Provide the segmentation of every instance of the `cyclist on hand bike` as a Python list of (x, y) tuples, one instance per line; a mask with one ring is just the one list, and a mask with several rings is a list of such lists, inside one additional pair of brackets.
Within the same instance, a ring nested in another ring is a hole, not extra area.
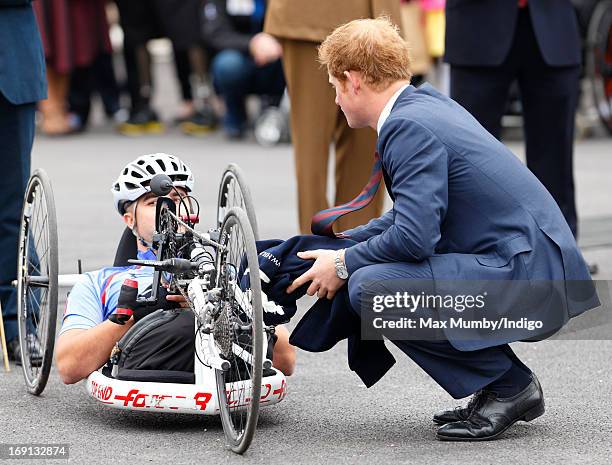
[[(162, 291), (157, 306), (136, 306), (131, 318), (123, 325), (113, 323), (108, 318), (117, 311), (122, 288), (127, 280), (138, 287), (138, 297), (148, 297), (152, 290), (154, 268), (137, 266), (122, 266), (105, 268), (84, 274), (84, 278), (74, 286), (68, 298), (56, 350), (57, 367), (64, 384), (76, 383), (104, 365), (115, 345), (138, 320), (160, 308), (187, 307), (182, 295), (171, 295)], [(159, 153), (142, 156), (131, 162), (122, 170), (112, 189), (116, 207), (127, 226), (133, 233), (137, 241), (138, 259), (156, 259), (152, 247), (152, 237), (154, 232), (157, 196), (150, 191), (149, 183), (156, 174), (167, 174), (182, 197), (193, 190), (194, 179), (190, 169), (178, 158), (172, 155)], [(152, 340), (155, 347), (148, 356), (148, 369), (189, 371), (193, 372), (194, 346), (195, 342), (194, 315), (190, 310), (183, 310), (172, 322), (167, 324), (157, 333), (151, 332)], [(292, 374), (295, 364), (295, 349), (288, 343), (288, 330), (279, 325), (276, 329), (276, 341), (273, 352), (273, 366), (286, 375)], [(174, 189), (168, 196), (178, 205), (181, 199)]]

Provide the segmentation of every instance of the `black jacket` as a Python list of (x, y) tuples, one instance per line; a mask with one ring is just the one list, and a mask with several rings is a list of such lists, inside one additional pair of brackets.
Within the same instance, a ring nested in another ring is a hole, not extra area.
[[(263, 31), (263, 23), (265, 12), (265, 2), (262, 2), (264, 7), (261, 11), (256, 10), (249, 14), (235, 14), (227, 8), (228, 0), (207, 0), (204, 4), (202, 12), (202, 29), (203, 37), (207, 46), (218, 52), (225, 49), (233, 49), (248, 53), (250, 40), (256, 34)], [(253, 0), (254, 4), (259, 3), (255, 0)]]
[[(496, 66), (502, 64), (507, 56), (512, 45), (517, 17), (519, 13), (518, 0), (446, 0), (446, 48), (445, 61), (452, 65), (467, 66)], [(579, 32), (575, 9), (569, 0), (528, 0), (527, 4), (537, 42), (545, 62), (551, 66), (564, 66), (579, 65), (581, 61)]]

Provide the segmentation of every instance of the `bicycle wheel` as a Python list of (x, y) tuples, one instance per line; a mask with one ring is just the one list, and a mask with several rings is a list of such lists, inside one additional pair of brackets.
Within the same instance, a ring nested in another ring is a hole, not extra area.
[(255, 240), (259, 240), (258, 226), (256, 217), (251, 193), (244, 174), (238, 165), (230, 163), (223, 174), (220, 185), (219, 190), (217, 212), (217, 227), (220, 228), (227, 213), (233, 207), (240, 207), (245, 211), (251, 224)]
[[(42, 170), (36, 170), (30, 178), (26, 191), (22, 213), (19, 244), (17, 278), (18, 325), (22, 367), (27, 388), (33, 395), (39, 395), (45, 388), (51, 368), (54, 347), (56, 328), (58, 288), (58, 247), (56, 213), (52, 189), (47, 174)], [(37, 345), (41, 356), (36, 358), (33, 353)]]
[(586, 71), (591, 83), (595, 107), (604, 126), (612, 135), (612, 0), (606, 0), (597, 4), (590, 21), (587, 34)]
[(234, 452), (241, 454), (247, 450), (255, 433), (259, 411), (263, 365), (263, 333), (261, 287), (257, 254), (253, 233), (246, 214), (242, 209), (235, 207), (230, 210), (224, 220), (221, 230), (221, 244), (226, 247), (225, 251), (220, 252), (218, 284), (222, 289), (221, 310), (215, 322), (213, 333), (221, 357), (230, 362), (230, 370), (216, 370), (216, 379), (220, 413), (227, 443)]

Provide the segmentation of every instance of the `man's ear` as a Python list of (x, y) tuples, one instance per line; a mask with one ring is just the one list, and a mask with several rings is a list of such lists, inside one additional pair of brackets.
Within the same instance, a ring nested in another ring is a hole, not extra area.
[(133, 229), (135, 223), (133, 213), (130, 211), (125, 211), (127, 212), (123, 214), (123, 220), (128, 228), (131, 230)]
[(361, 90), (361, 77), (359, 73), (355, 71), (344, 71), (343, 75), (346, 77), (347, 84), (349, 85), (355, 95)]

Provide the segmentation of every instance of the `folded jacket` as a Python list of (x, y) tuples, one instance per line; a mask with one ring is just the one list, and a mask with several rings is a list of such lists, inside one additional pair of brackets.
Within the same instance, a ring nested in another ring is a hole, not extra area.
[[(367, 387), (372, 386), (388, 371), (395, 362), (394, 358), (385, 346), (383, 340), (361, 340), (360, 317), (351, 307), (348, 295), (348, 286), (344, 285), (337, 293), (332, 300), (320, 299), (309, 309), (291, 334), (290, 343), (295, 346), (311, 352), (320, 352), (328, 350), (343, 339), (348, 339), (348, 363), (351, 370), (355, 371)], [(301, 251), (324, 249), (336, 250), (353, 246), (357, 243), (353, 240), (311, 235), (298, 235), (285, 240), (266, 240), (257, 242), (258, 259), (260, 268), (262, 287), (268, 298), (283, 307), (284, 315), (264, 312), (264, 322), (268, 325), (275, 325), (288, 322), (295, 314), (297, 310), (296, 301), (305, 294), (310, 283), (305, 284), (290, 294), (285, 291), (295, 279), (310, 269), (315, 260), (298, 258), (297, 253)], [(241, 284), (244, 288), (248, 286), (249, 274), (244, 274)]]

